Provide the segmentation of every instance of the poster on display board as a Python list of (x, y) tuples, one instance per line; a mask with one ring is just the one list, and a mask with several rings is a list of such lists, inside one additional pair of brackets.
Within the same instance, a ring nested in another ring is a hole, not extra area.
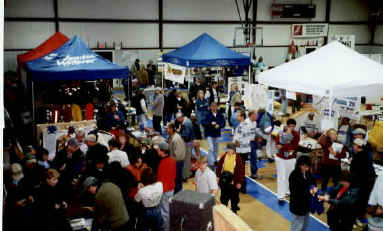
[(257, 84), (247, 84), (245, 89), (245, 93), (243, 98), (244, 100), (245, 107), (249, 110), (256, 110), (263, 108), (268, 108), (268, 105), (271, 108), (268, 104), (269, 104), (269, 99), (274, 96), (270, 96), (268, 93), (267, 87), (263, 85)]
[(328, 32), (328, 24), (322, 23), (316, 23), (314, 24), (293, 24), (292, 27), (292, 37), (296, 38), (303, 37), (323, 37), (327, 36)]
[(164, 75), (166, 80), (170, 80), (170, 81), (179, 83), (183, 84), (185, 79), (186, 73), (186, 68), (184, 67), (168, 63), (164, 63), (165, 73)]
[(274, 102), (275, 90), (268, 90), (267, 93), (267, 102), (266, 111), (270, 113), (271, 114), (273, 114), (274, 110)]
[(231, 92), (237, 89), (241, 92), (242, 96), (244, 94), (242, 94), (243, 92), (242, 77), (229, 77), (228, 80), (228, 86), (229, 92)]
[(333, 41), (337, 41), (350, 48), (355, 49), (355, 35), (330, 35), (328, 39), (329, 42)]

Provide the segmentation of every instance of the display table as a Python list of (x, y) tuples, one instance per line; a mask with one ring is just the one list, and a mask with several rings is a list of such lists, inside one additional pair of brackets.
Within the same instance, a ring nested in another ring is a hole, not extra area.
[(214, 230), (219, 231), (250, 231), (252, 230), (239, 216), (235, 214), (229, 209), (225, 206), (223, 205), (214, 205), (213, 210)]
[(42, 133), (50, 126), (56, 126), (57, 130), (66, 130), (70, 127), (74, 127), (76, 130), (76, 128), (87, 127), (92, 126), (96, 128), (97, 127), (97, 123), (96, 120), (92, 120), (86, 121), (87, 120), (83, 121), (78, 121), (57, 123), (45, 124), (38, 124), (36, 125), (37, 129), (37, 140), (38, 142), (40, 138)]

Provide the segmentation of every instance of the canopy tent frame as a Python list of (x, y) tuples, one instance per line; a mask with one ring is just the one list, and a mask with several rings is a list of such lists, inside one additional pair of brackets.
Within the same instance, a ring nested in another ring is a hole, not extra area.
[(35, 82), (45, 82), (57, 80), (91, 80), (104, 79), (125, 78), (129, 78), (129, 69), (113, 63), (97, 54), (88, 48), (86, 44), (78, 37), (76, 36), (66, 42), (61, 46), (48, 54), (36, 59), (26, 62), (25, 65), (28, 79), (30, 79), (32, 95), (32, 115), (34, 128), (35, 126), (36, 113), (35, 90)]
[[(221, 67), (246, 66), (251, 64), (251, 58), (228, 48), (206, 33), (202, 34), (190, 42), (183, 46), (175, 50), (168, 53), (162, 55), (162, 59), (164, 63), (169, 63), (189, 68), (214, 67)], [(249, 82), (251, 78), (250, 73), (250, 67), (249, 70)], [(161, 77), (164, 78), (164, 73)], [(162, 82), (162, 86), (164, 85)]]

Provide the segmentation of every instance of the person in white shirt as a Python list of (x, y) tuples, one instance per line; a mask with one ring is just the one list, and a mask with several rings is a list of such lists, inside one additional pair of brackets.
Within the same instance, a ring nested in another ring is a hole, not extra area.
[[(236, 148), (236, 153), (240, 154), (244, 167), (248, 158), (249, 154), (251, 151), (250, 141), (251, 141), (250, 135), (251, 133), (249, 124), (245, 121), (246, 117), (246, 111), (242, 111), (237, 114), (237, 119), (240, 123), (235, 130), (234, 133), (233, 141), (234, 141), (237, 147)], [(241, 193), (246, 193), (246, 185), (245, 183), (241, 189)]]
[(305, 117), (301, 123), (300, 130), (302, 131), (304, 126), (305, 133), (310, 137), (313, 138), (319, 138), (320, 134), (319, 132), (320, 130), (320, 122), (316, 117), (314, 112), (309, 112), (307, 116), (305, 116)]
[(127, 168), (130, 164), (130, 160), (129, 162), (128, 155), (123, 151), (119, 150), (119, 143), (113, 137), (108, 143), (109, 147), (111, 151), (107, 154), (109, 158), (108, 161), (108, 163), (117, 162), (119, 162), (122, 168)]
[(144, 207), (143, 218), (143, 222), (142, 226), (143, 230), (162, 231), (162, 219), (160, 210), (159, 206), (163, 192), (163, 186), (161, 182), (156, 182), (156, 177), (152, 169), (150, 167), (143, 170), (141, 178), (141, 182), (138, 186), (138, 191), (135, 197), (135, 201), (142, 202)]
[(261, 179), (261, 178), (257, 173), (258, 170), (257, 165), (258, 156), (257, 155), (257, 138), (263, 136), (257, 127), (257, 123), (256, 121), (257, 117), (257, 113), (253, 110), (252, 110), (248, 112), (248, 117), (245, 121), (247, 124), (249, 128), (250, 149), (250, 160), (251, 178), (256, 179)]
[(217, 178), (215, 173), (209, 168), (207, 167), (208, 165), (208, 161), (207, 157), (201, 155), (198, 159), (199, 168), (196, 172), (195, 174), (194, 183), (196, 187), (196, 191), (202, 193), (207, 193), (212, 195), (215, 196), (217, 192), (218, 188)]

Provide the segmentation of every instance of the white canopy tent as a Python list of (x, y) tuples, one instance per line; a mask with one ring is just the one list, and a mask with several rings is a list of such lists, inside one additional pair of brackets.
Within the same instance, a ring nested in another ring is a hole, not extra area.
[(320, 96), (334, 97), (357, 96), (383, 96), (383, 65), (380, 64), (336, 41), (335, 41), (311, 53), (287, 63), (281, 65), (273, 69), (260, 73), (258, 79), (259, 83), (278, 88)]

